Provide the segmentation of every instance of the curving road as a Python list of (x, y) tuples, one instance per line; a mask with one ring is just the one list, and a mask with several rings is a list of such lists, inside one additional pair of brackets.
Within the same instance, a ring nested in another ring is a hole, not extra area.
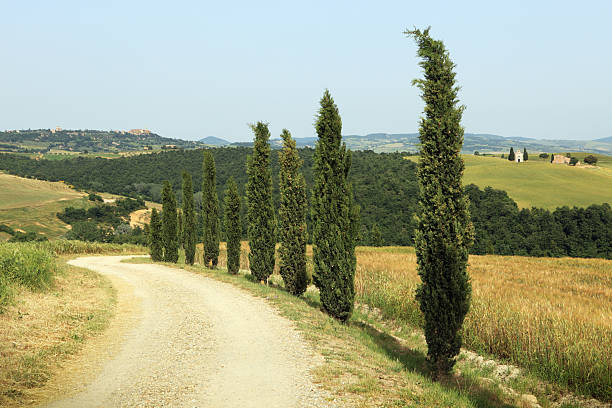
[(105, 275), (112, 275), (124, 280), (133, 287), (134, 295), (140, 298), (141, 310), (134, 327), (128, 330), (118, 352), (104, 364), (100, 372), (80, 393), (52, 403), (49, 407), (254, 407), (276, 408), (329, 406), (322, 392), (310, 381), (309, 368), (320, 363), (320, 358), (312, 353), (289, 322), (277, 314), (264, 300), (256, 298), (237, 288), (184, 270), (151, 264), (131, 264), (119, 262), (127, 256), (77, 258), (69, 262), (73, 265), (87, 268)]

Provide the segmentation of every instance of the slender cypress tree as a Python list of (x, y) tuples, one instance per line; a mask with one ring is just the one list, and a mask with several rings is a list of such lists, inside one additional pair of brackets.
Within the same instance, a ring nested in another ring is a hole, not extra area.
[(177, 262), (178, 258), (178, 247), (179, 249), (177, 230), (177, 208), (175, 195), (169, 181), (165, 180), (163, 185), (162, 194), (162, 225), (163, 245), (164, 251), (163, 260), (167, 262)]
[(348, 175), (351, 164), (351, 155), (342, 141), (341, 130), (342, 124), (338, 109), (327, 89), (320, 102), (320, 108), (315, 126), (318, 137), (314, 158), (314, 177), (315, 181), (312, 196), (314, 284), (319, 288), (322, 305), (327, 313), (343, 322), (348, 320), (352, 313), (354, 302), (354, 279), (356, 263), (355, 246), (358, 228), (358, 209), (353, 202), (352, 189), (348, 181)]
[(149, 238), (150, 240), (150, 253), (152, 261), (161, 261), (163, 258), (163, 249), (162, 234), (161, 221), (157, 210), (153, 208), (151, 216), (149, 232), (150, 234)]
[(528, 161), (528, 153), (526, 149), (527, 148), (524, 148), (523, 157), (523, 161)]
[(190, 265), (194, 264), (196, 240), (196, 224), (194, 206), (192, 178), (191, 174), (185, 171), (182, 173), (183, 182), (182, 186), (183, 198), (183, 244), (185, 251), (185, 263)]
[(177, 230), (177, 243), (178, 241), (179, 250), (183, 248), (184, 239), (183, 222), (183, 215), (181, 209), (177, 209), (177, 219), (178, 223)]
[(425, 319), (425, 335), (428, 346), (428, 358), (434, 379), (451, 371), (462, 343), (461, 332), (462, 324), (470, 306), (471, 288), (467, 271), (468, 251), (473, 241), (473, 228), (468, 210), (469, 202), (462, 185), (463, 161), (460, 155), (464, 131), (460, 124), (464, 106), (458, 106), (457, 91), (455, 80), (454, 65), (443, 43), (430, 37), (429, 28), (423, 31), (417, 30), (405, 32), (415, 39), (418, 46), (418, 55), (423, 60), (418, 64), (423, 68), (425, 79), (418, 79), (413, 82), (422, 92), (422, 97), (425, 102), (425, 117), (421, 119), (420, 128), (421, 156), (417, 174), (421, 194), (417, 218), (418, 224), (415, 234), (415, 246), (419, 276), (422, 281), (417, 290), (417, 298)]
[(253, 153), (247, 160), (247, 169), (248, 181), (246, 186), (248, 226), (248, 235), (250, 248), (249, 261), (251, 272), (258, 281), (266, 281), (273, 271), (275, 263), (275, 218), (272, 197), (272, 180), (270, 166), (270, 147), (269, 143), (270, 133), (268, 129), (268, 125), (262, 122), (250, 126), (255, 134)]
[(225, 228), (227, 236), (227, 269), (230, 274), (237, 274), (239, 271), (240, 263), (241, 241), (241, 235), (240, 208), (241, 204), (237, 186), (234, 180), (233, 175), (228, 180), (225, 192), (224, 204), (225, 214)]
[(305, 292), (308, 284), (308, 277), (306, 271), (306, 244), (307, 236), (306, 225), (307, 205), (306, 184), (304, 178), (300, 171), (303, 162), (299, 156), (296, 145), (288, 130), (284, 129), (281, 135), (283, 142), (283, 148), (279, 153), (280, 172), (279, 177), (280, 202), (279, 213), (279, 232), (281, 244), (279, 251), (280, 259), (280, 273), (288, 291), (294, 295), (299, 296)]
[(551, 157), (550, 159), (550, 163), (553, 163), (554, 159), (554, 155), (552, 152), (550, 156)]
[(209, 151), (205, 151), (204, 156), (203, 169), (202, 200), (204, 224), (204, 264), (208, 266), (211, 262), (213, 268), (217, 266), (219, 253), (219, 206), (216, 185), (216, 169), (214, 159), (212, 155)]
[(510, 149), (510, 151), (508, 156), (508, 160), (510, 161), (514, 161), (515, 159), (515, 154), (512, 146)]

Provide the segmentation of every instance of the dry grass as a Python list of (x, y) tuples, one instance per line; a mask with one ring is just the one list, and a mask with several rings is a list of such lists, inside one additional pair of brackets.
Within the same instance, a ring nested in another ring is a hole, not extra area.
[[(531, 369), (540, 375), (575, 390), (607, 400), (612, 400), (612, 261), (565, 258), (561, 259), (493, 256), (471, 256), (469, 270), (473, 288), (472, 307), (466, 319), (464, 337), (466, 346), (480, 352), (490, 353)], [(359, 300), (380, 308), (388, 318), (397, 319), (418, 325), (422, 319), (414, 298), (414, 290), (420, 280), (416, 272), (416, 257), (410, 248), (364, 248), (357, 249), (356, 293)]]
[(60, 366), (63, 360), (80, 349), (84, 340), (93, 335), (104, 330), (113, 311), (114, 299), (114, 292), (107, 279), (93, 272), (78, 268), (67, 266), (64, 271), (57, 275), (52, 290), (41, 292), (31, 292), (24, 289), (19, 293), (17, 302), (0, 315), (0, 392), (0, 406), (21, 406), (32, 403), (40, 399), (40, 389)]
[[(608, 401), (612, 400), (612, 261), (591, 259), (484, 256), (472, 255), (469, 270), (473, 288), (472, 306), (464, 325), (464, 345), (470, 349), (502, 359), (527, 368), (540, 377), (568, 389)], [(420, 280), (416, 271), (416, 258), (413, 247), (357, 247), (357, 267), (355, 283), (357, 302), (370, 305), (379, 309), (385, 318), (411, 326), (421, 326), (423, 319), (414, 297), (415, 289)], [(241, 269), (248, 270), (248, 243), (242, 242)], [(225, 246), (222, 242), (219, 263), (220, 268), (225, 268)], [(310, 273), (312, 250), (310, 245), (307, 250)], [(201, 247), (197, 254), (201, 257)]]

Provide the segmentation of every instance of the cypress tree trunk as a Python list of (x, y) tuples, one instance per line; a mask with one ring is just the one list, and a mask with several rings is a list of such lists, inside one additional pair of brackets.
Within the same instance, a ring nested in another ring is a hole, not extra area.
[(281, 136), (284, 144), (283, 148), (279, 153), (280, 172), (279, 177), (280, 200), (279, 217), (280, 237), (281, 245), (279, 250), (280, 260), (280, 273), (288, 291), (294, 295), (299, 296), (305, 292), (308, 284), (308, 277), (306, 271), (306, 242), (307, 238), (306, 223), (307, 200), (305, 179), (299, 170), (302, 165), (295, 143), (288, 130), (284, 129)]
[(251, 127), (255, 134), (253, 153), (247, 160), (247, 169), (248, 181), (246, 186), (248, 226), (248, 234), (250, 249), (249, 259), (250, 269), (255, 278), (260, 281), (267, 280), (274, 270), (275, 260), (275, 218), (272, 197), (272, 180), (270, 168), (270, 149), (269, 142), (270, 134), (267, 124), (260, 122)]
[(163, 260), (163, 249), (161, 221), (157, 210), (153, 208), (151, 216), (149, 232), (150, 234), (150, 251), (151, 259), (157, 262)]
[(228, 180), (225, 195), (225, 226), (227, 237), (227, 268), (229, 273), (236, 274), (239, 272), (240, 264), (241, 238), (240, 205), (241, 207), (240, 198), (236, 184), (232, 175)]
[(470, 305), (471, 288), (467, 272), (468, 250), (473, 241), (473, 228), (468, 210), (469, 203), (461, 182), (464, 165), (460, 153), (463, 142), (463, 129), (460, 124), (464, 107), (458, 105), (454, 66), (442, 42), (432, 39), (427, 29), (405, 32), (416, 40), (425, 78), (413, 81), (422, 92), (422, 97), (425, 102), (425, 115), (420, 124), (421, 158), (417, 173), (421, 194), (418, 213), (418, 226), (415, 232), (415, 247), (417, 258), (418, 272), (422, 282), (417, 289), (417, 298), (425, 319), (425, 335), (428, 346), (428, 358), (434, 379), (451, 371), (462, 343), (461, 328)]
[(211, 262), (213, 268), (217, 266), (219, 253), (219, 206), (216, 185), (216, 169), (214, 159), (212, 155), (209, 151), (204, 151), (203, 173), (202, 200), (204, 224), (204, 263), (207, 267)]
[(194, 264), (196, 240), (196, 230), (195, 232), (196, 225), (193, 193), (192, 178), (191, 174), (184, 171), (182, 175), (183, 181), (182, 187), (183, 197), (183, 243), (185, 251), (185, 263), (190, 265)]
[(176, 198), (170, 183), (166, 180), (163, 185), (162, 194), (162, 223), (163, 245), (164, 253), (163, 260), (167, 262), (177, 262), (178, 258), (178, 251), (177, 218)]
[(315, 183), (312, 196), (313, 238), (313, 256), (314, 266), (313, 281), (320, 291), (320, 297), (324, 310), (333, 317), (346, 322), (351, 316), (354, 304), (355, 244), (358, 228), (358, 207), (353, 203), (352, 189), (347, 179), (351, 164), (351, 155), (342, 142), (341, 132), (342, 124), (338, 110), (328, 90), (326, 90), (320, 102), (321, 105), (315, 126), (318, 136), (314, 159), (314, 171)]

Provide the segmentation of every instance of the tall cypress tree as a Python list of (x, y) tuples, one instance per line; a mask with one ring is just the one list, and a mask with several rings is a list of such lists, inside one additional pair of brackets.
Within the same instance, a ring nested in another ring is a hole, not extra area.
[(163, 258), (163, 245), (162, 232), (161, 221), (157, 209), (153, 208), (151, 216), (149, 232), (150, 253), (152, 261), (161, 261)]
[(204, 264), (208, 266), (211, 262), (213, 268), (217, 266), (219, 253), (219, 206), (216, 185), (216, 169), (214, 159), (212, 155), (209, 151), (205, 151), (204, 155), (203, 170), (202, 199), (204, 226)]
[(279, 232), (281, 245), (279, 250), (280, 260), (280, 273), (288, 291), (294, 295), (299, 296), (305, 292), (308, 284), (308, 277), (306, 271), (306, 245), (307, 235), (306, 226), (307, 204), (306, 185), (304, 177), (300, 172), (302, 161), (297, 151), (296, 144), (288, 130), (284, 129), (281, 135), (283, 142), (283, 148), (279, 153), (280, 172), (279, 177), (280, 202), (279, 213)]
[(182, 175), (183, 181), (182, 187), (183, 197), (183, 244), (185, 251), (185, 263), (190, 265), (194, 264), (196, 240), (196, 221), (195, 216), (193, 192), (192, 177), (190, 173), (184, 171)]
[(270, 166), (270, 147), (269, 143), (270, 133), (267, 125), (261, 121), (251, 127), (255, 135), (253, 153), (247, 160), (247, 171), (248, 181), (246, 186), (248, 226), (248, 234), (250, 249), (249, 259), (250, 269), (255, 278), (260, 281), (267, 280), (274, 270), (275, 260), (275, 223), (274, 208), (272, 198), (272, 180)]
[(418, 46), (418, 55), (423, 60), (418, 64), (423, 68), (425, 79), (418, 79), (413, 82), (422, 92), (421, 96), (425, 102), (425, 117), (421, 118), (420, 128), (421, 156), (417, 174), (421, 194), (418, 212), (418, 224), (415, 234), (415, 246), (419, 276), (422, 281), (417, 290), (417, 298), (425, 319), (425, 335), (428, 347), (428, 358), (434, 378), (449, 372), (452, 368), (462, 343), (461, 328), (470, 305), (471, 287), (467, 271), (468, 251), (473, 241), (473, 228), (468, 210), (469, 204), (462, 185), (463, 161), (460, 155), (464, 131), (460, 124), (464, 106), (458, 106), (457, 91), (455, 80), (454, 65), (443, 43), (430, 37), (429, 28), (423, 31), (417, 30), (405, 32), (415, 39)]
[(510, 149), (510, 151), (508, 156), (508, 160), (510, 161), (514, 161), (515, 159), (515, 154), (512, 146)]
[(229, 273), (234, 274), (238, 273), (240, 265), (241, 235), (240, 208), (241, 206), (239, 193), (235, 182), (232, 175), (228, 180), (224, 198), (225, 228), (227, 236), (227, 269)]
[(524, 148), (523, 157), (523, 161), (528, 161), (528, 153), (526, 149), (527, 148)]
[(183, 248), (184, 241), (183, 220), (183, 215), (181, 209), (177, 209), (177, 220), (178, 224), (177, 229), (177, 239), (179, 247), (179, 250)]
[(338, 109), (327, 89), (320, 102), (320, 108), (315, 126), (318, 137), (314, 158), (314, 173), (315, 181), (312, 196), (314, 283), (319, 288), (321, 301), (325, 312), (342, 321), (348, 320), (352, 313), (354, 302), (354, 279), (356, 263), (355, 246), (358, 228), (358, 209), (353, 202), (352, 189), (348, 181), (348, 175), (351, 164), (351, 155), (342, 141), (341, 130), (342, 124)]
[(178, 258), (178, 247), (179, 249), (177, 230), (177, 208), (175, 195), (169, 181), (165, 180), (163, 184), (162, 195), (162, 224), (163, 246), (164, 251), (163, 260), (167, 262), (177, 262)]

